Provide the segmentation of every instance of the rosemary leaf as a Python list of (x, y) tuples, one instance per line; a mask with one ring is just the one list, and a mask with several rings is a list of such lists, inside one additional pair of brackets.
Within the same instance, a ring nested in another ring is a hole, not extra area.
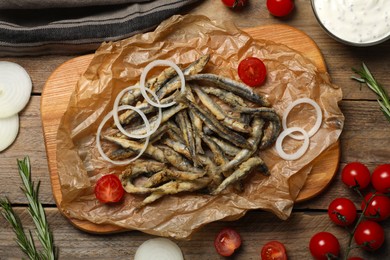
[(384, 114), (388, 121), (390, 122), (390, 99), (388, 94), (381, 84), (376, 80), (366, 65), (363, 62), (361, 70), (358, 70), (353, 68), (352, 70), (357, 74), (361, 77), (360, 78), (353, 76), (352, 75), (352, 79), (356, 80), (361, 83), (365, 83), (378, 97), (377, 101), (378, 101), (380, 108), (380, 109)]
[(24, 230), (23, 226), (19, 218), (14, 212), (8, 199), (0, 199), (1, 214), (11, 225), (16, 235), (16, 242), (24, 253), (32, 260), (54, 260), (58, 258), (57, 251), (54, 245), (53, 236), (50, 230), (42, 204), (40, 202), (38, 197), (40, 184), (34, 185), (31, 179), (31, 169), (29, 157), (26, 157), (22, 160), (17, 161), (19, 170), (19, 174), (22, 180), (23, 186), (21, 189), (25, 195), (28, 201), (28, 211), (36, 227), (36, 234), (43, 248), (42, 252), (36, 249), (36, 247), (30, 230), (27, 236)]

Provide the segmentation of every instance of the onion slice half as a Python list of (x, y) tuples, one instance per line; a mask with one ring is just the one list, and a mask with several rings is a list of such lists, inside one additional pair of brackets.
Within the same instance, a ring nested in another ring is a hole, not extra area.
[[(321, 125), (322, 121), (322, 112), (320, 106), (313, 100), (309, 98), (300, 98), (291, 103), (284, 112), (283, 114), (282, 123), (284, 129), (287, 129), (287, 119), (288, 115), (293, 108), (298, 105), (301, 104), (305, 103), (310, 105), (314, 107), (316, 112), (316, 121), (313, 127), (308, 131), (307, 132), (309, 137), (312, 137), (319, 129)], [(293, 134), (290, 134), (290, 138), (291, 137), (297, 140), (303, 140), (305, 137), (301, 135), (298, 136)]]
[[(138, 155), (130, 159), (126, 160), (116, 161), (109, 158), (104, 152), (102, 148), (100, 140), (101, 132), (104, 126), (107, 122), (113, 115), (113, 111), (110, 111), (103, 119), (100, 124), (97, 130), (96, 139), (96, 146), (101, 156), (107, 161), (111, 162), (112, 164), (119, 165), (125, 165), (130, 163), (139, 158), (143, 153), (146, 149), (149, 143), (149, 136), (147, 136), (144, 142), (144, 144)], [(138, 109), (133, 109), (135, 108), (133, 106), (125, 105), (119, 107), (118, 106), (118, 111), (120, 111), (128, 109), (132, 109), (139, 113), (141, 117), (144, 121), (147, 132), (150, 132), (150, 125), (148, 120), (143, 112)]]
[(0, 118), (5, 118), (10, 117), (18, 113), (25, 107), (29, 100), (31, 95), (32, 85), (31, 79), (29, 75), (25, 69), (18, 64), (12, 62), (4, 61), (0, 61)]
[[(157, 130), (161, 123), (162, 117), (162, 111), (161, 107), (158, 107), (158, 112), (157, 119), (153, 124), (153, 129), (147, 128), (146, 129), (146, 134), (133, 134), (125, 130), (121, 124), (119, 118), (118, 112), (119, 103), (122, 97), (126, 92), (131, 90), (134, 89), (140, 89), (139, 85), (135, 85), (126, 88), (121, 91), (117, 96), (114, 102), (113, 109), (113, 116), (115, 124), (119, 130), (121, 132), (125, 135), (131, 138), (140, 139), (145, 138), (150, 136)], [(132, 106), (126, 106), (133, 110), (137, 112), (141, 117), (145, 116), (145, 118), (143, 118), (144, 122), (147, 120), (146, 116), (139, 108)], [(145, 89), (145, 91), (149, 92), (156, 100), (159, 105), (161, 103), (160, 102), (157, 96), (154, 92), (149, 89)]]
[(0, 152), (4, 150), (10, 146), (15, 140), (19, 131), (19, 118), (18, 114), (13, 115), (13, 116), (5, 118), (0, 118)]
[[(292, 127), (286, 129), (282, 131), (278, 138), (277, 138), (275, 146), (276, 150), (280, 157), (286, 160), (295, 160), (300, 158), (307, 150), (309, 146), (309, 136), (307, 132), (303, 129), (299, 127)], [(292, 134), (294, 132), (300, 132), (303, 136), (303, 143), (301, 147), (294, 153), (290, 154), (287, 153), (283, 150), (282, 145), (284, 138), (289, 135), (291, 136), (291, 132)]]
[(148, 103), (156, 107), (164, 108), (172, 106), (176, 104), (175, 100), (169, 103), (165, 104), (163, 104), (157, 103), (150, 99), (146, 92), (146, 87), (145, 85), (146, 81), (146, 77), (149, 71), (153, 68), (157, 66), (169, 66), (173, 68), (177, 73), (180, 79), (181, 85), (181, 92), (184, 93), (185, 89), (185, 78), (183, 73), (179, 67), (174, 63), (168, 60), (157, 60), (150, 62), (144, 69), (141, 74), (140, 81), (140, 89), (143, 96)]
[(183, 255), (178, 245), (172, 241), (166, 238), (154, 238), (146, 241), (138, 248), (135, 254), (134, 260), (148, 260), (152, 259), (167, 260), (184, 260)]

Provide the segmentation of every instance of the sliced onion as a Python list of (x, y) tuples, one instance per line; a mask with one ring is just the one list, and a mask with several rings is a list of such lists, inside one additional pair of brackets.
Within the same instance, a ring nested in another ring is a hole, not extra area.
[(28, 102), (30, 98), (32, 87), (32, 83), (29, 75), (25, 69), (19, 65), (15, 63), (6, 61), (0, 61), (0, 118), (4, 118), (12, 116), (18, 113), (25, 107)]
[[(275, 146), (276, 150), (280, 157), (286, 160), (295, 160), (301, 157), (307, 150), (309, 146), (309, 136), (307, 132), (303, 129), (299, 127), (292, 127), (286, 129), (282, 131), (278, 138), (277, 138)], [(282, 145), (284, 138), (289, 135), (291, 136), (291, 132), (292, 134), (294, 132), (298, 132), (302, 133), (303, 137), (303, 143), (301, 147), (294, 153), (290, 154), (288, 154), (283, 150)]]
[[(319, 129), (321, 125), (322, 121), (322, 112), (320, 106), (313, 100), (309, 98), (300, 98), (291, 103), (284, 112), (282, 120), (282, 124), (284, 129), (287, 129), (287, 119), (288, 115), (293, 108), (298, 105), (304, 103), (310, 104), (311, 105), (315, 108), (316, 112), (316, 121), (313, 127), (307, 132), (309, 137), (312, 137)], [(299, 136), (291, 134), (289, 136), (297, 140), (303, 140), (304, 138), (303, 136)]]
[[(114, 111), (110, 111), (103, 119), (98, 128), (96, 138), (96, 146), (101, 156), (107, 161), (111, 162), (112, 164), (119, 165), (125, 165), (130, 163), (139, 158), (143, 153), (146, 149), (149, 143), (149, 136), (147, 136), (144, 142), (144, 145), (138, 155), (133, 158), (126, 160), (116, 161), (109, 158), (104, 152), (101, 146), (100, 138), (102, 129), (107, 122), (112, 116)], [(123, 106), (118, 107), (118, 111), (120, 111), (128, 109), (132, 109), (139, 113), (141, 117), (144, 121), (147, 132), (150, 132), (150, 125), (144, 113), (138, 109), (136, 110), (131, 106), (127, 105), (123, 105)]]
[(4, 150), (10, 146), (14, 141), (16, 138), (19, 131), (19, 118), (18, 113), (14, 115), (6, 118), (0, 118), (0, 152)]
[(164, 108), (172, 106), (177, 103), (175, 101), (165, 104), (160, 104), (155, 102), (150, 99), (146, 92), (146, 87), (145, 85), (146, 81), (146, 77), (148, 73), (153, 67), (160, 66), (169, 66), (173, 68), (177, 73), (180, 79), (181, 85), (181, 92), (184, 93), (185, 89), (185, 80), (184, 75), (180, 68), (174, 63), (168, 60), (157, 60), (150, 62), (144, 69), (141, 74), (140, 81), (140, 89), (143, 96), (148, 103), (156, 107)]
[(135, 254), (134, 260), (149, 260), (153, 259), (164, 260), (183, 260), (184, 258), (180, 248), (177, 244), (166, 238), (153, 238), (155, 239), (150, 239), (144, 242), (137, 250)]
[[(135, 85), (126, 88), (121, 91), (116, 98), (114, 102), (113, 109), (113, 116), (115, 124), (120, 131), (121, 132), (125, 135), (131, 138), (142, 139), (150, 136), (157, 130), (161, 123), (162, 117), (162, 112), (161, 107), (158, 107), (158, 116), (157, 121), (153, 123), (154, 125), (153, 129), (147, 129), (146, 134), (141, 135), (135, 134), (133, 134), (125, 130), (119, 121), (118, 108), (120, 100), (124, 94), (128, 91), (132, 89), (140, 89), (139, 85)], [(149, 89), (145, 89), (145, 91), (149, 92), (156, 100), (159, 105), (161, 103), (160, 102), (157, 96), (154, 92)], [(139, 109), (135, 107), (131, 106), (133, 111), (135, 111), (142, 116), (143, 112)], [(145, 121), (144, 117), (143, 120)]]

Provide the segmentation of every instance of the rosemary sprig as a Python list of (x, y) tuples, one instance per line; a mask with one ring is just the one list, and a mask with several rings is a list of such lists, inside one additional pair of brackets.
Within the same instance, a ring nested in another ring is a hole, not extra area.
[(29, 213), (32, 218), (37, 230), (36, 233), (43, 248), (42, 252), (37, 250), (32, 237), (31, 232), (29, 232), (29, 236), (26, 236), (21, 222), (14, 212), (8, 200), (1, 200), (2, 214), (8, 222), (10, 222), (17, 237), (17, 243), (25, 254), (31, 259), (38, 259), (53, 260), (57, 259), (57, 252), (53, 240), (53, 236), (49, 229), (49, 227), (43, 207), (38, 197), (40, 182), (35, 186), (31, 178), (31, 172), (30, 161), (28, 157), (26, 157), (22, 160), (18, 160), (19, 174), (22, 180), (23, 184), (21, 188), (29, 203), (28, 209)]
[(362, 83), (364, 83), (378, 96), (377, 100), (380, 106), (381, 111), (382, 111), (390, 123), (390, 99), (388, 94), (381, 84), (376, 80), (366, 65), (363, 62), (361, 70), (358, 70), (353, 68), (352, 70), (360, 76), (360, 78), (353, 76), (352, 75), (352, 79), (356, 80)]

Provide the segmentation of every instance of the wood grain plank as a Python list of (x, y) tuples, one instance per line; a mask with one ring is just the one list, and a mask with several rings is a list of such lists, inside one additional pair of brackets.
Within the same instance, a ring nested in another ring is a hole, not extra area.
[[(181, 249), (186, 260), (211, 259), (225, 259), (217, 254), (213, 246), (214, 237), (222, 228), (227, 226), (237, 229), (241, 236), (243, 243), (241, 248), (232, 259), (258, 259), (261, 246), (271, 240), (277, 239), (285, 244), (290, 260), (311, 259), (308, 246), (311, 236), (317, 232), (324, 231), (332, 232), (340, 241), (341, 247), (345, 248), (348, 236), (344, 229), (336, 226), (331, 223), (326, 213), (313, 213), (295, 212), (287, 221), (281, 221), (270, 213), (259, 211), (254, 211), (249, 213), (241, 219), (233, 222), (219, 222), (213, 223), (195, 233), (190, 241), (175, 241)], [(154, 237), (137, 231), (130, 231), (122, 233), (105, 235), (96, 235), (85, 233), (72, 227), (56, 208), (46, 209), (49, 223), (53, 231), (55, 244), (59, 249), (60, 259), (132, 259), (137, 248), (146, 240)], [(0, 253), (1, 259), (21, 258), (23, 256), (13, 240), (14, 235), (8, 224), (0, 217)], [(382, 248), (373, 254), (357, 249), (353, 251), (353, 255), (359, 255), (367, 259), (385, 259), (390, 252), (390, 241), (388, 238)], [(17, 208), (16, 211), (21, 217), (26, 229), (34, 229), (33, 224), (25, 208)], [(390, 222), (386, 221), (382, 223), (385, 229), (390, 229)]]

